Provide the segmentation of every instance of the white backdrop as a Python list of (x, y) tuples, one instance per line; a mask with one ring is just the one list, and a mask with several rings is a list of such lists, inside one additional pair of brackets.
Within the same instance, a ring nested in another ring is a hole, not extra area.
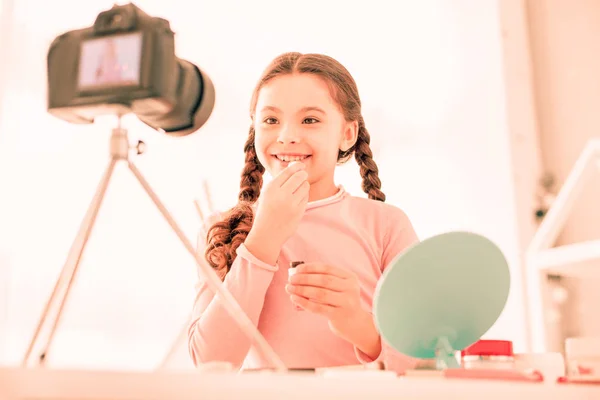
[[(209, 182), (215, 204), (223, 209), (235, 202), (243, 159), (242, 147), (248, 131), (247, 107), (251, 91), (262, 70), (275, 55), (285, 51), (324, 52), (342, 61), (356, 78), (363, 99), (365, 120), (373, 138), (376, 159), (388, 201), (406, 210), (422, 238), (453, 229), (466, 229), (485, 234), (500, 245), (511, 263), (513, 286), (506, 311), (487, 336), (513, 339), (517, 350), (523, 349), (525, 340), (509, 152), (504, 101), (499, 14), (495, 0), (359, 1), (303, 1), (301, 6), (272, 0), (200, 2), (141, 0), (136, 3), (148, 14), (168, 19), (177, 35), (177, 55), (197, 64), (210, 75), (217, 89), (217, 104), (209, 122), (198, 133), (179, 139), (162, 136), (130, 117), (125, 122), (134, 138), (142, 138), (150, 148), (136, 163), (192, 240), (199, 224), (192, 200), (200, 196), (203, 179)], [(45, 111), (45, 55), (51, 40), (64, 31), (91, 25), (97, 13), (111, 7), (114, 1), (59, 0), (45, 4), (32, 0), (16, 0), (10, 46), (1, 57), (9, 61), (0, 122), (0, 269), (8, 281), (3, 300), (8, 305), (4, 323), (0, 314), (0, 330), (5, 331), (3, 363), (16, 363), (20, 360), (108, 160), (108, 142), (112, 120), (105, 119), (92, 126), (73, 126), (51, 117)], [(156, 367), (185, 323), (191, 305), (196, 274), (194, 264), (132, 176), (123, 167), (118, 167), (81, 266), (81, 271), (52, 350), (49, 365), (67, 367), (143, 369)], [(339, 170), (338, 181), (355, 194), (360, 194), (360, 177), (353, 163)], [(190, 366), (183, 347), (179, 367)]]

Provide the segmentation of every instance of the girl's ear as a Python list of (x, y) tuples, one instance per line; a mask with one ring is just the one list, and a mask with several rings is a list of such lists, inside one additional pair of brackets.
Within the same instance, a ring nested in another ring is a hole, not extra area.
[(358, 121), (351, 121), (345, 125), (340, 146), (340, 150), (344, 152), (354, 146), (357, 140), (358, 136), (358, 132), (359, 128)]

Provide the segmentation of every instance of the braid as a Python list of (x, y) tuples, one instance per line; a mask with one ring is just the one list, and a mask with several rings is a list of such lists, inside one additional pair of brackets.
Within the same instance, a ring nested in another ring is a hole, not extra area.
[(263, 176), (265, 169), (258, 160), (254, 144), (255, 136), (255, 132), (253, 126), (250, 129), (248, 138), (244, 146), (245, 160), (245, 164), (242, 173), (238, 198), (240, 202), (248, 202), (253, 203), (258, 199), (263, 181)]
[(253, 216), (252, 204), (258, 199), (263, 181), (262, 177), (265, 169), (258, 160), (254, 145), (255, 132), (252, 126), (244, 147), (245, 157), (245, 164), (241, 175), (240, 190), (238, 197), (238, 204), (226, 213), (223, 220), (212, 225), (207, 234), (207, 246), (205, 252), (205, 257), (208, 262), (217, 272), (221, 279), (224, 279), (237, 255), (237, 249), (245, 240), (252, 226)]
[(378, 175), (378, 168), (373, 158), (372, 151), (370, 147), (370, 135), (365, 126), (362, 116), (359, 120), (359, 128), (357, 141), (354, 147), (355, 159), (360, 168), (360, 173), (363, 180), (362, 185), (363, 191), (368, 194), (369, 198), (385, 202), (386, 196), (381, 190), (381, 181)]

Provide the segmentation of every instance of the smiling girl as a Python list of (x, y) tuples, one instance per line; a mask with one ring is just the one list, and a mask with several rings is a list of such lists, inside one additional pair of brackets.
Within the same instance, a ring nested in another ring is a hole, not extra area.
[[(378, 281), (390, 262), (418, 239), (408, 218), (402, 210), (386, 203), (369, 143), (370, 138), (361, 113), (361, 103), (354, 79), (339, 62), (328, 56), (317, 54), (286, 53), (276, 58), (266, 69), (253, 94), (250, 108), (251, 124), (244, 150), (245, 160), (237, 206), (217, 218), (208, 231), (200, 234), (201, 250), (252, 321), (289, 368), (316, 368), (382, 361), (386, 368), (401, 372), (415, 364), (415, 360), (394, 351), (381, 340), (371, 313), (374, 292)], [(189, 331), (189, 352), (195, 364), (213, 361), (226, 361), (245, 368), (270, 368), (253, 348), (213, 292), (200, 281)], [(359, 166), (366, 198), (352, 196), (334, 181), (335, 167), (354, 156)], [(295, 261), (303, 261), (293, 276), (288, 277), (288, 266)], [(266, 170), (274, 179), (263, 187), (263, 174)]]

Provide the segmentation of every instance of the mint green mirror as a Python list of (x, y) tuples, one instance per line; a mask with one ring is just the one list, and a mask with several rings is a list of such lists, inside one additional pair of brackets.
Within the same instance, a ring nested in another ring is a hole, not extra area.
[(385, 271), (376, 288), (373, 305), (375, 320), (383, 340), (398, 351), (409, 356), (422, 359), (436, 358), (440, 361), (445, 361), (448, 368), (457, 367), (452, 360), (454, 351), (462, 350), (480, 339), (494, 324), (505, 307), (510, 287), (510, 274), (508, 264), (501, 250), (492, 242), (481, 235), (464, 232), (451, 232), (429, 238), (408, 249), (396, 258)]

